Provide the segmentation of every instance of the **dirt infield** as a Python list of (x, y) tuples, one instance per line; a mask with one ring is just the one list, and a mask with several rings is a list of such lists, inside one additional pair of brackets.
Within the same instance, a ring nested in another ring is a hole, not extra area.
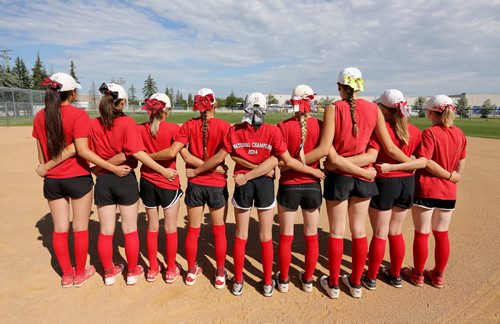
[[(316, 282), (314, 292), (308, 294), (301, 291), (297, 277), (303, 266), (305, 244), (302, 235), (302, 217), (297, 217), (291, 274), (292, 284), (288, 294), (275, 293), (271, 298), (264, 298), (260, 292), (260, 250), (257, 221), (252, 217), (245, 269), (246, 282), (244, 295), (235, 298), (228, 289), (218, 291), (213, 286), (214, 267), (213, 248), (210, 227), (203, 224), (201, 232), (198, 259), (205, 272), (192, 288), (179, 281), (169, 286), (161, 280), (148, 284), (143, 277), (135, 287), (128, 287), (122, 279), (111, 287), (104, 287), (101, 275), (96, 275), (82, 288), (61, 289), (59, 270), (51, 248), (52, 223), (46, 202), (42, 195), (42, 180), (34, 172), (37, 163), (35, 142), (31, 135), (31, 127), (0, 127), (1, 150), (5, 156), (0, 162), (1, 174), (0, 200), (2, 207), (0, 233), (0, 307), (2, 322), (130, 322), (134, 321), (149, 322), (234, 322), (238, 321), (265, 322), (287, 321), (294, 322), (429, 322), (481, 321), (498, 322), (500, 318), (500, 175), (498, 169), (500, 158), (500, 140), (469, 138), (467, 165), (450, 231), (451, 255), (446, 274), (445, 288), (440, 290), (427, 285), (418, 289), (405, 281), (403, 289), (396, 289), (380, 280), (376, 291), (363, 290), (363, 299), (352, 299), (344, 289), (339, 300), (330, 300)], [(315, 277), (327, 272), (327, 241), (328, 221), (323, 208), (319, 234), (320, 244), (320, 256)], [(96, 249), (98, 229), (95, 207), (90, 222), (90, 262), (100, 270)], [(179, 232), (179, 249), (178, 261), (185, 267), (184, 248), (186, 208), (182, 202), (178, 220)], [(227, 226), (228, 248), (227, 267), (231, 277), (232, 265), (232, 238), (234, 234), (234, 215), (230, 207)], [(413, 234), (411, 219), (407, 218), (404, 231), (407, 251), (404, 264), (410, 266), (412, 258), (411, 245)], [(350, 266), (350, 237), (346, 237), (342, 270), (348, 270)], [(139, 221), (141, 247), (145, 245), (146, 220), (141, 206)], [(118, 248), (115, 252), (115, 260), (124, 257), (123, 236), (120, 232), (115, 238)], [(278, 227), (276, 223), (273, 228), (274, 234), (275, 256), (277, 252)], [(429, 267), (433, 265), (433, 238), (430, 243)], [(140, 264), (147, 265), (145, 250), (141, 248)], [(183, 163), (179, 163), (179, 170), (182, 175), (181, 183), (185, 184)], [(160, 236), (160, 253), (164, 253), (164, 236)], [(229, 180), (229, 192), (233, 191), (233, 183)], [(371, 229), (367, 228), (370, 238)]]

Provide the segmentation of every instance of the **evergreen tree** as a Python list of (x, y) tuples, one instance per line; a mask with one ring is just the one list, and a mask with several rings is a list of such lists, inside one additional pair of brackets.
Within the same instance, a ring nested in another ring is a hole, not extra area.
[(483, 118), (488, 118), (489, 114), (491, 114), (495, 112), (496, 108), (496, 106), (492, 103), (490, 99), (486, 99), (483, 103), (480, 110), (480, 117)]
[(144, 83), (144, 87), (143, 87), (142, 91), (144, 98), (148, 98), (152, 96), (154, 93), (158, 92), (158, 90), (155, 82), (150, 73)]
[(45, 68), (43, 65), (42, 61), (41, 61), (39, 53), (37, 53), (37, 57), (33, 67), (32, 70), (32, 85), (34, 90), (41, 90), (45, 88), (39, 85), (45, 77), (47, 77), (47, 73)]
[(17, 87), (19, 86), (17, 77), (9, 70), (4, 69), (4, 68), (1, 64), (0, 67), (0, 87)]
[(70, 72), (69, 74), (74, 78), (77, 83), (79, 83), (79, 81), (76, 75), (75, 70), (76, 68), (74, 63), (71, 59), (70, 66)]
[(189, 93), (188, 96), (187, 103), (188, 107), (193, 107), (194, 101), (193, 102), (193, 97), (191, 93)]
[(463, 118), (467, 118), (469, 117), (469, 113), (470, 107), (468, 104), (468, 101), (464, 94), (459, 98), (459, 99), (457, 102), (457, 111), (459, 115)]
[(425, 117), (425, 110), (424, 112), (423, 106), (425, 102), (425, 97), (419, 96), (415, 101), (412, 109), (413, 111), (417, 111), (419, 117)]
[(139, 105), (140, 101), (138, 99), (136, 95), (136, 89), (133, 84), (132, 84), (128, 91), (129, 95), (129, 104), (134, 105)]
[(12, 70), (12, 72), (17, 78), (19, 84), (17, 85), (21, 88), (26, 89), (30, 89), (32, 84), (31, 76), (23, 60), (18, 56), (16, 59), (14, 67)]
[(229, 108), (235, 108), (238, 104), (239, 100), (240, 99), (236, 97), (233, 90), (232, 90), (230, 94), (226, 99), (225, 101), (225, 105)]

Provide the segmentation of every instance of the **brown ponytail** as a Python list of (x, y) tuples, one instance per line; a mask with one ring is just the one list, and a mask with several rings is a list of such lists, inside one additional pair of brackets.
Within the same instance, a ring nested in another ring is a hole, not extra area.
[(102, 98), (99, 105), (99, 111), (101, 119), (103, 124), (107, 129), (111, 128), (113, 124), (114, 118), (125, 115), (122, 111), (120, 111), (115, 108), (123, 99), (118, 100), (115, 105), (115, 101), (110, 94), (105, 94)]
[(303, 163), (305, 164), (305, 158), (304, 147), (307, 134), (307, 118), (306, 114), (302, 113), (301, 112), (300, 116), (301, 138), (300, 151), (299, 155), (302, 162)]
[(203, 149), (204, 153), (203, 154), (204, 160), (208, 160), (207, 145), (208, 125), (207, 119), (208, 115), (208, 110), (206, 110), (201, 114), (202, 122), (202, 131)]
[(380, 103), (379, 102), (378, 106), (382, 109), (386, 122), (388, 122), (394, 130), (395, 135), (398, 140), (408, 146), (409, 141), (408, 118), (403, 116), (399, 108), (388, 107)]
[(347, 101), (348, 100), (350, 108), (351, 118), (353, 126), (353, 134), (356, 138), (358, 135), (358, 128), (356, 120), (355, 104), (354, 93), (354, 89), (349, 86), (343, 86), (345, 87), (348, 97)]
[(61, 102), (65, 101), (70, 95), (71, 91), (60, 92), (50, 87), (45, 91), (45, 127), (47, 138), (47, 143), (49, 155), (46, 159), (56, 158), (60, 156), (66, 144), (60, 109), (61, 105)]

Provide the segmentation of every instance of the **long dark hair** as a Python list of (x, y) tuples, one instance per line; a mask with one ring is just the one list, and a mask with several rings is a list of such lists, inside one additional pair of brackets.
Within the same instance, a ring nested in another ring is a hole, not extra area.
[(106, 83), (104, 83), (100, 86), (99, 90), (103, 95), (99, 105), (99, 109), (101, 120), (104, 126), (108, 129), (112, 127), (115, 118), (121, 116), (126, 115), (120, 110), (115, 108), (120, 104), (123, 99), (118, 99), (118, 91), (110, 91)]
[(46, 89), (45, 96), (45, 127), (47, 138), (47, 143), (49, 155), (46, 159), (56, 158), (60, 156), (66, 144), (60, 108), (62, 102), (68, 99), (73, 90), (69, 91), (59, 92), (58, 89), (49, 88)]
[(348, 85), (340, 84), (338, 85), (343, 88), (346, 92), (348, 97), (347, 98), (350, 108), (351, 118), (353, 127), (352, 130), (354, 136), (357, 137), (358, 135), (358, 126), (356, 120), (355, 102), (354, 95), (354, 89)]

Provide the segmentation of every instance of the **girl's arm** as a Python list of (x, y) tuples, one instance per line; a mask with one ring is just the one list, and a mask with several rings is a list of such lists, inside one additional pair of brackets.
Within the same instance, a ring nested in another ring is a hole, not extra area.
[(399, 149), (394, 143), (390, 137), (385, 122), (383, 115), (380, 109), (378, 107), (378, 117), (375, 131), (378, 138), (383, 148), (388, 155), (395, 160), (399, 162), (405, 162), (411, 159)]
[(375, 163), (378, 155), (379, 151), (374, 148), (370, 147), (366, 152), (356, 155), (344, 158), (345, 159), (357, 166), (362, 167), (366, 166), (370, 164)]
[[(119, 153), (107, 160), (107, 162), (108, 162), (114, 165), (120, 165), (124, 163), (127, 159), (125, 154), (122, 152)], [(95, 166), (91, 168), (91, 172), (96, 175), (98, 175), (102, 170), (102, 168), (98, 166)]]
[(187, 164), (196, 167), (203, 165), (204, 161), (201, 159), (191, 154), (187, 148), (185, 147), (180, 150), (180, 152), (181, 156), (185, 162)]
[(84, 137), (80, 138), (75, 138), (74, 142), (77, 154), (85, 159), (90, 162), (98, 166), (111, 172), (120, 177), (128, 175), (132, 170), (129, 166), (125, 165), (116, 166), (104, 160), (91, 150), (88, 146), (88, 138)]
[(250, 169), (254, 169), (258, 167), (258, 165), (252, 163), (234, 154), (232, 154), (230, 155), (234, 162), (245, 168)]
[(319, 169), (313, 168), (305, 164), (294, 158), (290, 155), (288, 151), (285, 152), (285, 153), (280, 156), (280, 159), (284, 161), (285, 166), (302, 173), (305, 173), (313, 176), (319, 179), (324, 179), (325, 175), (323, 171)]
[(305, 156), (305, 164), (310, 164), (315, 162), (326, 156), (329, 152), (332, 146), (335, 130), (335, 105), (330, 105), (325, 109), (323, 119), (323, 126), (321, 132), (320, 140), (318, 146), (309, 152)]
[(37, 174), (42, 177), (46, 175), (48, 171), (61, 163), (74, 156), (75, 156), (76, 152), (75, 146), (73, 143), (65, 147), (61, 153), (59, 157), (50, 160), (45, 163), (44, 162), (43, 152), (40, 144), (37, 139), (37, 144), (39, 164), (36, 170)]
[(385, 173), (393, 171), (413, 171), (413, 170), (425, 168), (429, 160), (424, 157), (418, 157), (420, 158), (414, 160), (410, 160), (410, 161), (398, 164), (390, 164), (386, 163), (378, 164), (376, 165), (377, 171), (382, 172), (380, 173)]
[[(273, 156), (271, 156), (262, 163), (255, 168), (245, 174), (238, 174), (233, 176), (235, 183), (236, 187), (239, 187), (247, 183), (247, 181), (254, 179), (267, 174), (276, 167), (278, 163), (277, 159)], [(298, 163), (303, 164), (301, 163), (297, 161)]]
[[(345, 158), (337, 153), (332, 147), (325, 162), (325, 166), (327, 170), (332, 171), (337, 169), (350, 174), (366, 179), (370, 180), (374, 179), (377, 173), (375, 169), (371, 168), (365, 169), (353, 163), (349, 158)], [(373, 157), (375, 161), (378, 154), (378, 151), (373, 148), (369, 148), (367, 152), (359, 155), (367, 154), (365, 155), (368, 157), (364, 157), (365, 161), (373, 159)]]
[(174, 180), (177, 175), (177, 171), (172, 169), (163, 167), (154, 160), (144, 151), (139, 151), (137, 152), (132, 154), (132, 156), (151, 169), (160, 174), (168, 180), (170, 181)]
[(228, 153), (223, 149), (220, 149), (219, 151), (208, 160), (206, 161), (195, 169), (187, 169), (186, 171), (186, 175), (189, 179), (196, 176), (207, 171), (212, 170), (216, 168), (221, 164), (224, 163), (226, 157)]
[(176, 157), (176, 156), (179, 152), (184, 146), (185, 145), (181, 143), (176, 141), (170, 147), (157, 152), (153, 153), (149, 155), (153, 160), (170, 160)]

